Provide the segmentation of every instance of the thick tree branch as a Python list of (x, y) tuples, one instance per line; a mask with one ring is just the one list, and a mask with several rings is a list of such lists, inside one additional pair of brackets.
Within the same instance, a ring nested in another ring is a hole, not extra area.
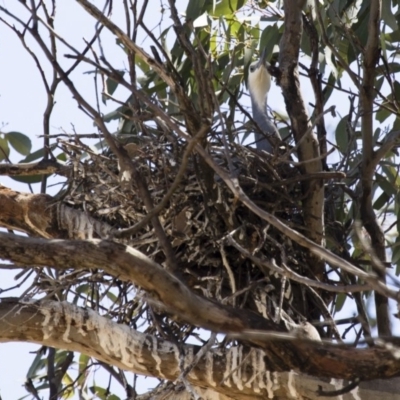
[(71, 166), (65, 166), (59, 163), (53, 159), (44, 159), (40, 161), (35, 163), (6, 164), (0, 164), (0, 175), (15, 176), (20, 176), (45, 175), (55, 174), (64, 175), (68, 175), (69, 171), (71, 170)]
[[(301, 94), (298, 67), (298, 61), (300, 45), (303, 30), (302, 9), (304, 1), (285, 0), (284, 4), (285, 14), (284, 32), (280, 44), (279, 62), (280, 76), (279, 83), (281, 87), (296, 143), (299, 144), (298, 154), (303, 174), (314, 174), (322, 171), (322, 165), (317, 136), (311, 131), (305, 136), (311, 126), (303, 98)], [(321, 180), (303, 181), (302, 186), (305, 195), (304, 206), (304, 223), (308, 230), (306, 235), (317, 244), (323, 244), (324, 220), (324, 186)], [(308, 264), (313, 265), (313, 271), (320, 280), (323, 280), (324, 264), (318, 256), (310, 255)]]
[(159, 265), (143, 254), (132, 248), (115, 242), (98, 240), (76, 241), (49, 241), (41, 239), (28, 238), (0, 232), (0, 255), (6, 259), (21, 263), (21, 265), (53, 266), (60, 271), (72, 269), (76, 271), (100, 268), (110, 275), (142, 287), (148, 292), (168, 311), (177, 315), (194, 325), (221, 332), (239, 332), (246, 328), (267, 329), (285, 331), (284, 325), (280, 327), (274, 323), (265, 319), (254, 313), (224, 306), (195, 294), (189, 288)]
[[(12, 298), (5, 298), (0, 301), (0, 342), (19, 341), (35, 343), (82, 353), (119, 368), (140, 374), (175, 381), (181, 373), (179, 365), (182, 352), (185, 359), (185, 364), (190, 366), (200, 346), (184, 345), (179, 348), (174, 343), (139, 332), (100, 316), (92, 310), (78, 307), (65, 302), (56, 302), (47, 300), (31, 301), (27, 302)], [(324, 391), (331, 391), (346, 386), (345, 382), (336, 381), (331, 384), (296, 372), (273, 372), (268, 369), (268, 357), (262, 350), (240, 346), (235, 346), (225, 350), (209, 350), (188, 373), (187, 378), (191, 384), (242, 399), (250, 397), (254, 399), (276, 398), (293, 398), (318, 399), (317, 389), (320, 384)], [(361, 374), (366, 371), (372, 361), (376, 362), (374, 369), (369, 367), (368, 379), (372, 379), (385, 371), (386, 378), (400, 375), (400, 361), (394, 357), (395, 351), (379, 347), (371, 349), (350, 349), (346, 346), (336, 346), (338, 356), (345, 358), (354, 357), (354, 369), (359, 365)], [(340, 357), (332, 363), (333, 376), (339, 377), (341, 366)], [(392, 393), (393, 387), (388, 381), (383, 390), (387, 393)], [(368, 389), (362, 389), (358, 393), (363, 399)], [(306, 341), (296, 340), (306, 346), (310, 344)], [(327, 345), (326, 349), (328, 353), (334, 346)], [(361, 384), (366, 388), (370, 385)]]
[[(360, 209), (361, 219), (364, 226), (371, 238), (371, 244), (381, 262), (385, 264), (386, 260), (385, 238), (381, 227), (376, 217), (373, 207), (373, 180), (376, 166), (373, 141), (373, 103), (375, 95), (374, 85), (375, 81), (375, 68), (379, 58), (380, 36), (380, 28), (379, 28), (382, 4), (380, 0), (372, 0), (370, 4), (370, 13), (368, 27), (368, 38), (364, 54), (362, 87), (360, 91), (360, 103), (362, 115), (361, 120), (362, 137), (363, 141), (361, 181), (362, 191), (362, 196), (360, 204)], [(380, 335), (389, 336), (391, 332), (389, 316), (388, 299), (376, 292), (375, 299), (378, 330)], [(377, 273), (382, 281), (385, 282), (385, 274), (377, 270)]]
[(20, 231), (36, 236), (47, 238), (74, 239), (101, 238), (105, 238), (112, 234), (113, 228), (105, 222), (98, 221), (91, 217), (86, 213), (67, 206), (60, 203), (55, 203), (54, 198), (45, 194), (31, 194), (19, 193), (0, 185), (0, 203), (2, 207), (0, 215), (0, 226), (8, 229)]

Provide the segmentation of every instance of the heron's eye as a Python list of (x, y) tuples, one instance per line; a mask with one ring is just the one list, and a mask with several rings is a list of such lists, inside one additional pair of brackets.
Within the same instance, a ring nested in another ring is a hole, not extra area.
[(255, 68), (254, 66), (250, 66), (250, 72), (254, 72)]

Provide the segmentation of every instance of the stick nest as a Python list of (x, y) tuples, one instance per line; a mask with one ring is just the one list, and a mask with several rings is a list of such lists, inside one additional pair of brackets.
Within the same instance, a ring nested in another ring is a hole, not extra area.
[[(275, 260), (278, 264), (284, 259), (286, 265), (298, 273), (309, 274), (305, 261), (304, 250), (241, 204), (218, 176), (207, 168), (199, 156), (193, 152), (189, 157), (182, 177), (177, 188), (158, 217), (175, 253), (181, 278), (194, 290), (205, 296), (237, 306), (252, 309), (267, 318), (275, 318), (278, 305), (283, 299), (283, 310), (295, 320), (299, 320), (304, 311), (300, 303), (292, 301), (294, 296), (301, 300), (305, 298), (298, 284), (295, 290), (281, 276), (277, 276), (256, 265), (241, 251), (240, 247), (262, 260)], [(87, 211), (90, 215), (111, 225), (117, 230), (133, 226), (142, 220), (148, 213), (138, 190), (138, 182), (134, 182), (129, 186), (122, 184), (117, 159), (109, 150), (97, 155), (86, 147), (87, 155), (76, 151), (77, 143), (63, 142), (63, 148), (70, 156), (75, 172), (71, 185), (64, 201), (71, 206)], [(303, 194), (296, 178), (301, 173), (288, 162), (279, 157), (260, 152), (253, 148), (234, 144), (229, 149), (231, 160), (231, 176), (237, 179), (242, 189), (256, 205), (285, 221), (288, 225), (300, 231), (304, 230), (301, 209)], [(129, 143), (125, 147), (149, 193), (155, 206), (161, 202), (173, 183), (183, 162), (184, 143), (159, 142)], [(165, 255), (151, 222), (122, 240), (150, 257), (161, 265), (166, 265)], [(140, 297), (134, 301), (135, 307), (120, 306), (116, 312), (120, 320), (132, 322), (133, 315), (142, 316), (147, 307)], [(229, 168), (224, 148), (220, 143), (212, 143), (207, 150), (216, 162), (228, 172)], [(134, 289), (119, 285), (118, 297)], [(238, 244), (239, 248), (232, 245), (232, 240)]]

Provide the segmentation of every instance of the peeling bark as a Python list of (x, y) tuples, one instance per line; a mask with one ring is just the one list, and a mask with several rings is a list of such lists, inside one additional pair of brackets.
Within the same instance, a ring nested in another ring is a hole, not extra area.
[(45, 194), (34, 194), (20, 193), (0, 185), (0, 202), (1, 206), (0, 221), (0, 226), (4, 227), (8, 229), (21, 231), (29, 234), (46, 238), (73, 238), (77, 239), (96, 238), (107, 238), (112, 232), (112, 227), (106, 223), (97, 221), (86, 213), (56, 202), (54, 198)]
[[(19, 341), (37, 343), (43, 345), (80, 352), (127, 371), (174, 381), (180, 377), (180, 351), (184, 353), (185, 365), (189, 365), (199, 350), (199, 346), (183, 345), (180, 350), (174, 343), (139, 332), (100, 316), (92, 310), (80, 308), (65, 302), (58, 302), (46, 300), (34, 301), (23, 301), (12, 298), (3, 298), (0, 303), (0, 342)], [(223, 350), (219, 349), (208, 352), (188, 374), (187, 379), (206, 399), (263, 399), (267, 398), (282, 399), (320, 399), (316, 393), (319, 385), (326, 391), (337, 390), (346, 385), (343, 381), (333, 379), (329, 381), (319, 380), (293, 371), (285, 372), (273, 372), (268, 370), (265, 353), (261, 350), (244, 346), (236, 346)], [(380, 382), (373, 382), (355, 389), (347, 398), (374, 398), (364, 396), (373, 394), (370, 388)], [(375, 349), (374, 351), (368, 350), (370, 356), (375, 353), (387, 359), (394, 355), (392, 351)], [(387, 384), (380, 391), (380, 396), (394, 396), (393, 385)], [(177, 396), (172, 392), (171, 399), (189, 399), (190, 397)], [(376, 365), (378, 371), (388, 366)], [(398, 361), (398, 375), (400, 375), (400, 365)]]

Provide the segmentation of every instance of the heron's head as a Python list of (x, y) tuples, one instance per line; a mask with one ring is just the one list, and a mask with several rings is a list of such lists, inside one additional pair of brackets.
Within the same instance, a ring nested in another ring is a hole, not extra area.
[(266, 100), (266, 96), (270, 89), (271, 81), (271, 77), (267, 69), (268, 63), (266, 60), (266, 53), (265, 48), (259, 60), (254, 62), (250, 64), (248, 76), (248, 86), (252, 100), (260, 109), (265, 109)]

